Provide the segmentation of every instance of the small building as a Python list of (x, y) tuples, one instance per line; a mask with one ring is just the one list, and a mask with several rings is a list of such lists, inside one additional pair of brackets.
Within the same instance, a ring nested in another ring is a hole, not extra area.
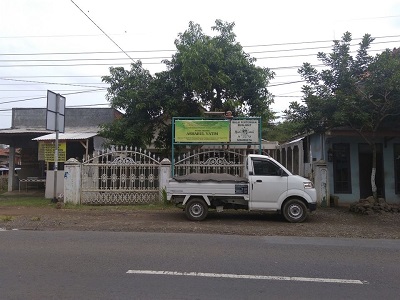
[[(4, 144), (9, 145), (9, 158), (8, 162), (10, 170), (14, 170), (15, 166), (16, 148), (21, 149), (20, 157), (21, 159), (21, 170), (18, 171), (17, 176), (13, 176), (13, 172), (9, 172), (8, 185), (8, 191), (10, 191), (21, 188), (20, 184), (21, 180), (36, 179), (40, 182), (46, 182), (47, 187), (47, 176), (54, 168), (54, 157), (55, 133), (51, 131), (46, 130), (46, 108), (12, 108), (12, 121), (11, 128), (5, 129), (0, 129), (0, 144)], [(62, 159), (58, 160), (58, 170), (63, 170), (63, 163), (70, 158), (76, 158), (81, 159), (86, 155), (96, 149), (100, 149), (104, 143), (104, 139), (97, 135), (102, 124), (111, 123), (116, 119), (121, 117), (122, 113), (112, 108), (65, 108), (65, 128), (64, 133), (59, 133), (59, 155)]]
[[(328, 205), (330, 199), (338, 199), (339, 204), (348, 204), (372, 196), (371, 180), (372, 162), (372, 149), (363, 138), (353, 130), (346, 128), (337, 128), (321, 133), (314, 133), (298, 137), (298, 138), (278, 146), (277, 153), (277, 159), (291, 171), (296, 174), (315, 180), (315, 170), (317, 165), (325, 165), (328, 171), (327, 176)], [(400, 204), (400, 129), (389, 129), (378, 132), (376, 138), (377, 155), (375, 180), (379, 197), (385, 198), (388, 203)]]

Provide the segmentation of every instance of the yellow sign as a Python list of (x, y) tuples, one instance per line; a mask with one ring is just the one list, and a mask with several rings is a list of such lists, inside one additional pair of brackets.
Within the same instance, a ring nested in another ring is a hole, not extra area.
[[(44, 160), (47, 162), (55, 162), (55, 143), (53, 142), (39, 142), (39, 146), (38, 157), (39, 160)], [(66, 160), (66, 142), (59, 142), (58, 149), (58, 162), (65, 162)]]
[(230, 122), (227, 120), (175, 120), (175, 142), (229, 142), (229, 136)]

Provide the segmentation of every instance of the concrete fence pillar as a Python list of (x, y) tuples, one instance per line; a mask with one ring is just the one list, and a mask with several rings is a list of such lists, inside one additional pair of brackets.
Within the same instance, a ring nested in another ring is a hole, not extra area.
[(166, 187), (170, 178), (171, 178), (171, 162), (168, 158), (164, 158), (161, 162), (160, 166), (159, 179), (160, 199), (162, 199), (162, 193), (163, 191)]
[(316, 162), (314, 167), (315, 173), (314, 177), (315, 181), (314, 182), (317, 193), (317, 203), (321, 206), (323, 207), (330, 206), (330, 193), (329, 189), (328, 170), (327, 165), (325, 161), (319, 161), (317, 162)]
[(72, 158), (65, 162), (64, 167), (64, 203), (81, 204), (80, 198), (81, 194), (81, 163), (77, 160)]

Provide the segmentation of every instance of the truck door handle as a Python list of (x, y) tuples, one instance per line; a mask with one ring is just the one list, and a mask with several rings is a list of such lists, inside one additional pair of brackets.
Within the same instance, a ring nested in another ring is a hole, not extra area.
[(260, 183), (261, 182), (263, 181), (261, 180), (256, 180), (256, 182)]

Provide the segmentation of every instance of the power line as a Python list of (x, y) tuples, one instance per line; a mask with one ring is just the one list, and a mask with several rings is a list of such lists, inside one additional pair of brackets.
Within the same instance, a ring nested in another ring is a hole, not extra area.
[[(128, 58), (70, 58), (68, 59), (18, 59), (4, 60), (0, 60), (0, 62), (63, 62), (84, 61), (117, 61), (121, 60), (123, 61)], [(274, 59), (283, 58), (298, 57), (315, 56), (318, 54), (314, 52), (315, 53), (303, 54), (283, 55), (267, 57), (253, 57), (259, 59)], [(280, 51), (280, 50), (264, 51), (250, 52), (246, 54), (255, 54), (270, 53), (283, 52), (303, 50), (315, 50), (321, 48), (304, 48), (302, 49), (292, 49), (284, 50)], [(147, 60), (158, 59), (162, 60), (166, 59), (170, 59), (170, 57), (136, 57), (135, 60)], [(384, 51), (384, 49), (376, 49), (378, 50), (369, 49), (369, 52), (377, 52)], [(400, 42), (400, 41), (391, 41), (383, 43), (396, 42)], [(356, 51), (350, 51), (350, 53), (356, 53)], [(157, 62), (157, 64), (163, 64), (163, 62)], [(144, 65), (149, 63), (143, 62)]]
[[(60, 85), (73, 86), (82, 87), (86, 87), (101, 88), (98, 86), (93, 86), (80, 84), (66, 83), (62, 83), (48, 82), (40, 81), (22, 80), (6, 78), (1, 78), (0, 76), (0, 80), (6, 80), (22, 82), (26, 82), (28, 84), (22, 83), (2, 84), (0, 82), (0, 85), (9, 85), (14, 86), (12, 85), (20, 86), (27, 85), (31, 85), (31, 83), (43, 84)], [(297, 83), (303, 81), (295, 81), (291, 82), (283, 82), (274, 84), (268, 86), (276, 86), (290, 84)], [(86, 83), (89, 84), (99, 84), (108, 85), (108, 83), (102, 83), (104, 82), (100, 83)], [(22, 90), (25, 91), (34, 91), (32, 90)], [(20, 90), (11, 90), (14, 91), (22, 91)], [(2, 90), (5, 91), (12, 91), (10, 90)], [(103, 88), (106, 89), (108, 88)], [(40, 91), (42, 90), (37, 90)]]
[(73, 0), (70, 1), (88, 18), (103, 34), (110, 40), (128, 57), (133, 61), (134, 61), (129, 55), (129, 54), (124, 51), (113, 39), (94, 22)]
[[(295, 45), (307, 44), (324, 43), (331, 43), (330, 45), (326, 46), (313, 47), (276, 50), (270, 51), (266, 50), (264, 51), (260, 51), (260, 53), (272, 52), (287, 51), (309, 50), (318, 49), (328, 48), (332, 47), (332, 40), (327, 40), (323, 41), (313, 41), (291, 42), (270, 44), (266, 44), (254, 45), (243, 46), (243, 48), (268, 47), (280, 46)], [(118, 51), (89, 51), (87, 52), (53, 52), (31, 53), (0, 53), (0, 55), (5, 56), (26, 56), (30, 55), (34, 56), (39, 55), (82, 55), (105, 54), (117, 54), (122, 52)], [(176, 49), (144, 50), (135, 50), (125, 51), (121, 49), (123, 53), (143, 53), (166, 52), (176, 52)], [(392, 35), (388, 36), (372, 37), (376, 40), (386, 38), (400, 37), (400, 35)], [(395, 42), (400, 42), (396, 40), (397, 41), (384, 41), (378, 42), (374, 41), (374, 44), (388, 43)], [(362, 40), (362, 38), (355, 38), (351, 41)], [(257, 53), (259, 52), (249, 52), (249, 54)], [(353, 44), (354, 46), (359, 44)], [(128, 56), (130, 59), (132, 58)]]
[[(102, 36), (104, 35), (96, 34), (80, 34), (74, 35), (70, 34), (72, 35), (40, 35), (22, 36), (0, 36), (0, 39), (14, 39), (25, 38), (23, 39), (30, 38), (60, 38), (79, 37), (91, 37)], [(124, 35), (122, 34), (111, 34), (114, 35)]]
[[(34, 83), (41, 84), (58, 85), (72, 86), (81, 87), (87, 87), (100, 88), (97, 86), (92, 86), (79, 84), (65, 83), (59, 83), (49, 82), (39, 81), (23, 80), (8, 78), (4, 78), (0, 77), (0, 80), (16, 81), (21, 82)], [(106, 83), (98, 83), (101, 84), (108, 84)]]
[(297, 96), (286, 96), (274, 95), (274, 98), (301, 98), (302, 96), (301, 95)]
[[(100, 63), (96, 63), (98, 64), (42, 64), (22, 65), (0, 65), (0, 67), (67, 67), (88, 66), (108, 66), (111, 64)], [(301, 65), (299, 66), (295, 66), (275, 67), (270, 67), (269, 69), (273, 70), (284, 69), (290, 69), (297, 68), (297, 69), (301, 67)], [(118, 65), (120, 66), (125, 65), (130, 65), (130, 63), (122, 63)], [(317, 65), (313, 65), (314, 67), (325, 66), (322, 64), (318, 64)], [(157, 64), (155, 63), (143, 63), (146, 64)]]
[[(293, 42), (273, 43), (267, 44), (245, 45), (241, 46), (244, 48), (265, 47), (293, 45), (307, 44), (328, 43), (332, 43), (332, 41), (337, 39), (331, 39), (327, 40), (305, 41)], [(99, 36), (103, 36), (97, 34), (89, 35), (85, 35), (44, 35), (22, 36), (0, 36), (0, 39), (23, 38), (49, 38), (53, 37), (57, 38), (64, 37), (68, 38), (73, 37), (82, 37)], [(172, 49), (166, 50), (145, 50), (125, 51), (128, 52), (152, 52), (173, 51), (177, 51)], [(381, 39), (388, 38), (399, 37), (400, 35), (389, 35), (385, 36), (380, 36), (372, 37), (375, 39)], [(99, 52), (102, 53), (120, 53), (115, 51), (107, 51), (105, 52)], [(362, 40), (362, 36), (358, 38), (352, 38), (353, 41)], [(48, 54), (67, 54), (65, 53), (45, 53)], [(114, 35), (126, 35), (124, 34), (111, 34)], [(19, 55), (17, 54), (8, 54), (11, 55)], [(7, 55), (6, 53), (2, 55)], [(91, 52), (87, 52), (88, 54)], [(93, 52), (96, 53), (98, 52)]]
[[(27, 65), (17, 64), (4, 65), (0, 65), (0, 67), (66, 67), (85, 66), (110, 66), (110, 64), (108, 63), (90, 63), (86, 64), (83, 63), (79, 64), (31, 64)], [(143, 64), (149, 65), (160, 64), (162, 63), (158, 62), (144, 62)], [(119, 66), (124, 65), (129, 65), (132, 63), (120, 63), (118, 64)]]
[(286, 85), (291, 84), (305, 82), (302, 80), (298, 81), (294, 81), (290, 82), (278, 83), (270, 85), (268, 85), (268, 87), (272, 87)]
[[(101, 106), (105, 106), (105, 105), (109, 106), (111, 104), (107, 103), (99, 103), (97, 104), (78, 105), (70, 105), (66, 106), (66, 108), (70, 108), (85, 107)], [(12, 111), (12, 108), (9, 108), (5, 109), (0, 109), (0, 112), (5, 112)], [(4, 115), (8, 115), (10, 114), (6, 114)], [(47, 97), (42, 97), (45, 98)]]
[(16, 75), (14, 76), (7, 76), (7, 78), (80, 78), (84, 77), (99, 78), (105, 75), (27, 75), (29, 76), (23, 75)]
[[(34, 92), (43, 91), (47, 91), (47, 89), (45, 88), (41, 89), (22, 89), (24, 90), (18, 89), (0, 89), (1, 92)], [(69, 89), (63, 90), (59, 89), (57, 90), (60, 94), (60, 92), (66, 92), (77, 91), (81, 91), (77, 89)], [(107, 90), (107, 88), (101, 88), (101, 90)]]
[[(108, 85), (108, 83), (102, 82), (97, 82), (99, 83), (94, 82), (80, 83), (80, 85), (73, 83), (69, 84), (65, 83), (47, 82), (42, 82), (44, 83), (36, 82), (39, 84), (45, 84), (64, 85), (72, 85), (86, 87), (92, 87), (89, 85)], [(17, 86), (34, 85), (29, 83), (30, 82), (35, 83), (35, 81), (25, 81), (28, 83), (0, 83), (0, 86)], [(98, 86), (91, 86), (94, 87), (100, 87)], [(1, 81), (1, 77), (0, 79)]]
[[(41, 59), (29, 60), (25, 59), (21, 60), (0, 60), (0, 62), (51, 62), (62, 62), (85, 61), (105, 61), (122, 60), (126, 60), (123, 58), (78, 58), (74, 59)], [(0, 65), (0, 67), (39, 67), (62, 66), (64, 67), (69, 66), (78, 66), (101, 65), (111, 65), (108, 63), (104, 64), (100, 63), (85, 63), (81, 64), (22, 64), (24, 65), (14, 64)], [(304, 54), (284, 55), (268, 57), (253, 57), (258, 60), (265, 59), (275, 59), (282, 58), (299, 57), (312, 56), (317, 54), (314, 53), (310, 54)], [(260, 51), (247, 53), (250, 54), (254, 54), (278, 52), (282, 52), (304, 50), (315, 50), (320, 48), (299, 48), (295, 49), (288, 49), (265, 51)], [(157, 59), (167, 59), (170, 57), (139, 57), (141, 58), (134, 58), (138, 60)], [(153, 65), (158, 64), (163, 64), (163, 62), (143, 62), (143, 64)], [(369, 52), (374, 52), (385, 51), (382, 49), (376, 50), (372, 49), (369, 49)], [(398, 42), (400, 41), (385, 41), (384, 43), (391, 43)], [(121, 62), (120, 61), (119, 65), (126, 65), (129, 63)], [(355, 53), (357, 51), (351, 51), (351, 53)]]
[[(58, 62), (79, 61), (94, 61), (111, 60), (109, 61), (118, 60), (125, 60), (128, 58), (71, 58), (67, 59), (20, 59), (14, 60), (16, 59), (8, 60), (0, 60), (0, 62), (32, 62), (30, 61), (39, 62)], [(168, 59), (171, 57), (139, 57), (137, 58), (133, 58), (131, 59), (138, 60), (159, 59), (163, 60), (164, 59)]]
[[(22, 102), (36, 100), (41, 99), (45, 99), (48, 97), (46, 96), (42, 96), (38, 97), (35, 97), (23, 99), (8, 101), (6, 101), (0, 102), (0, 104), (4, 104)], [(68, 93), (63, 94), (63, 96), (79, 94), (84, 93), (96, 92), (100, 91), (104, 91), (104, 89), (102, 87), (101, 89), (97, 89), (80, 91)]]
[[(319, 41), (307, 41), (293, 42), (277, 43), (271, 44), (267, 44), (253, 45), (243, 46), (244, 48), (259, 47), (281, 46), (286, 45), (297, 45), (302, 44), (321, 43), (332, 43), (333, 40), (321, 40)], [(389, 38), (396, 37), (400, 37), (400, 35), (388, 35), (390, 36), (385, 36), (371, 37), (375, 39)], [(353, 38), (352, 41), (361, 40), (364, 38), (360, 37), (362, 38)]]
[[(100, 88), (97, 86), (85, 86), (81, 84), (72, 84), (38, 81), (18, 80), (14, 80), (11, 78), (99, 78), (104, 75), (33, 75), (31, 76), (7, 76), (7, 78), (0, 78), (6, 80), (36, 83), (41, 84), (66, 85), (73, 86), (98, 88), (94, 90), (80, 91), (65, 94), (67, 95), (83, 93), (104, 91), (106, 88)], [(275, 52), (282, 52), (323, 49), (332, 47), (332, 45), (328, 46), (314, 47), (297, 48), (277, 50), (273, 50), (255, 51), (249, 53), (251, 54), (257, 54)], [(4, 54), (7, 55), (36, 55), (71, 54), (75, 55), (96, 54), (111, 54), (122, 53), (118, 51), (98, 52), (91, 52), (56, 53), (52, 53), (10, 54)], [(331, 40), (323, 41), (287, 43), (275, 44), (243, 46), (249, 48), (292, 45), (307, 44), (322, 42), (332, 42)], [(52, 64), (36, 65), (14, 65), (17, 67), (39, 67), (46, 66), (50, 67), (61, 66), (80, 66), (103, 65), (111, 65), (109, 64), (74, 64), (62, 65)], [(108, 59), (102, 58), (95, 59), (91, 58), (85, 59), (79, 58), (77, 59), (47, 60), (37, 60), (38, 61), (81, 61), (122, 60), (125, 58), (112, 58)], [(299, 54), (295, 55), (283, 55), (271, 57), (260, 57), (255, 59), (267, 59), (308, 56), (317, 54)], [(0, 104), (20, 102), (47, 98), (41, 96), (11, 101), (0, 102)], [(124, 51), (120, 48), (123, 53), (131, 52), (134, 53), (150, 53), (167, 51), (171, 52), (177, 50), (162, 50)], [(285, 67), (278, 67), (270, 68), (271, 70), (286, 69), (297, 69), (301, 66), (287, 66)], [(268, 86), (272, 87), (302, 82), (303, 81), (295, 81), (284, 83), (281, 82)], [(274, 97), (291, 98), (298, 98), (302, 96), (287, 96), (279, 95)], [(378, 44), (398, 42), (399, 41), (383, 41), (379, 42), (374, 42), (374, 44)], [(276, 77), (297, 77), (300, 75), (278, 75)], [(164, 57), (156, 57), (154, 58), (139, 58), (142, 59), (161, 59)], [(375, 39), (391, 37), (399, 37), (398, 35), (396, 36), (376, 37)], [(25, 60), (19, 60), (21, 62), (31, 62), (36, 60)], [(144, 62), (143, 64), (163, 64), (159, 63)], [(319, 64), (321, 65), (314, 65), (314, 67), (320, 67), (325, 65)], [(369, 49), (368, 51), (382, 51), (380, 50), (373, 50)], [(13, 61), (14, 62), (18, 60), (8, 60), (7, 62)], [(132, 59), (128, 54), (127, 56), (132, 60)], [(122, 64), (127, 66), (127, 63)], [(8, 67), (13, 65), (7, 65)]]
[[(38, 55), (83, 55), (104, 54), (121, 54), (121, 51), (85, 51), (81, 52), (52, 52), (32, 53), (1, 53), (0, 55), (7, 56), (16, 56), (33, 55), (31, 56)], [(160, 49), (162, 50), (135, 50), (125, 51), (128, 53), (145, 53), (164, 52), (176, 52), (176, 48), (175, 50), (164, 50)]]

